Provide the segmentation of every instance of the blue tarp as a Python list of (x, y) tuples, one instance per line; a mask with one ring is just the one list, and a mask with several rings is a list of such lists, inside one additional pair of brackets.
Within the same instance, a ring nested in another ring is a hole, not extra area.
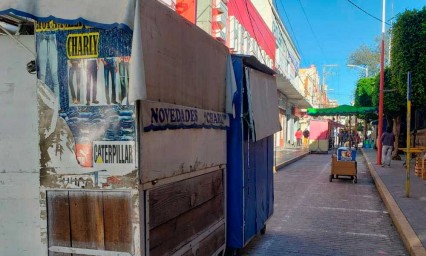
[(274, 196), (273, 191), (273, 134), (267, 137), (257, 141), (253, 141), (251, 137), (252, 135), (247, 117), (247, 90), (245, 87), (245, 66), (267, 73), (268, 68), (255, 61), (250, 56), (248, 61), (246, 56), (237, 56), (233, 55), (232, 60), (236, 80), (237, 90), (234, 98), (235, 112), (235, 117), (230, 117), (230, 128), (227, 133), (227, 215), (227, 247), (236, 249), (244, 247), (255, 235), (260, 233), (265, 226), (265, 222), (273, 213)]

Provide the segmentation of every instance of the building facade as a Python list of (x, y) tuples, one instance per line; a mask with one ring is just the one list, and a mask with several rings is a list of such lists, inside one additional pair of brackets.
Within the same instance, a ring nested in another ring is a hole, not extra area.
[(275, 60), (275, 69), (277, 72), (277, 86), (278, 90), (280, 114), (279, 115), (282, 131), (278, 132), (275, 137), (275, 147), (281, 147), (295, 145), (295, 132), (300, 126), (300, 120), (303, 116), (303, 110), (311, 106), (310, 102), (306, 98), (303, 85), (300, 82), (299, 72), (301, 57), (278, 13), (272, 0), (251, 0), (253, 4), (261, 15), (267, 25), (271, 30), (274, 36), (276, 45)]
[(282, 147), (295, 144), (294, 132), (300, 127), (299, 119), (304, 116), (302, 110), (312, 106), (313, 101), (319, 102), (320, 98), (312, 100), (312, 92), (306, 92), (305, 86), (299, 75), (301, 57), (278, 13), (271, 0), (161, 0), (191, 22), (194, 23), (219, 41), (223, 42), (229, 49), (230, 53), (252, 55), (256, 57), (259, 61), (276, 71), (278, 94), (279, 118), (282, 130), (275, 135), (275, 147)]

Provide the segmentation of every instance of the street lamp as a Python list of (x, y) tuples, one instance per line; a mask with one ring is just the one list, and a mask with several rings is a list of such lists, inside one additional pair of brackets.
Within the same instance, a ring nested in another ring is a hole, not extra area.
[(357, 65), (349, 64), (346, 66), (354, 68), (359, 68), (365, 70), (365, 77), (368, 77), (368, 66), (362, 67), (364, 66)]

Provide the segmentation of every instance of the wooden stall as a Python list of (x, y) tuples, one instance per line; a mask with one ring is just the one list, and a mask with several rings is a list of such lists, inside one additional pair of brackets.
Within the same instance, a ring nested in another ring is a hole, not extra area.
[(310, 120), (310, 136), (309, 153), (327, 153), (333, 146), (335, 129), (342, 126), (341, 124), (327, 119), (321, 120)]
[(141, 101), (138, 108), (140, 121), (139, 165), (140, 175), (140, 201), (145, 219), (143, 238), (147, 255), (212, 255), (222, 251), (225, 244), (225, 189), (224, 182), (226, 162), (226, 129), (229, 125), (228, 116), (225, 112), (225, 81), (228, 52), (226, 47), (213, 39), (203, 31), (157, 1), (142, 1), (141, 30), (145, 65), (147, 100)]
[[(39, 153), (39, 165), (35, 169), (37, 193), (31, 196), (39, 207), (29, 212), (29, 217), (38, 227), (31, 230), (39, 241), (36, 255), (217, 255), (225, 250), (226, 146), (226, 131), (229, 126), (229, 118), (225, 111), (225, 100), (227, 65), (230, 57), (227, 48), (202, 30), (156, 0), (130, 1), (99, 1), (99, 7), (91, 12), (102, 15), (94, 22), (86, 10), (80, 10), (84, 18), (62, 12), (70, 1), (55, 1), (55, 6), (65, 5), (45, 17), (42, 6), (29, 4), (25, 1), (7, 1), (7, 11), (17, 7), (20, 14), (36, 19), (35, 28), (37, 68), (37, 90), (33, 93), (35, 124), (33, 150)], [(145, 83), (139, 89), (144, 91), (145, 97), (134, 102), (128, 99), (131, 86)], [(144, 63), (140, 68), (143, 80), (129, 81), (129, 71), (135, 63)], [(133, 55), (134, 36), (140, 36), (143, 55)], [(140, 33), (135, 33), (126, 21), (132, 20), (134, 11), (141, 27), (136, 27)], [(119, 16), (120, 20), (109, 19), (105, 8), (118, 11), (110, 16)], [(6, 252), (18, 252), (24, 249), (16, 250), (12, 245)], [(90, 7), (97, 6), (95, 0)]]

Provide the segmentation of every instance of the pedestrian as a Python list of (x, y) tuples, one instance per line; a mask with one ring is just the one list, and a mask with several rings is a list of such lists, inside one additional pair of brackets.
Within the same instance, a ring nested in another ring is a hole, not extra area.
[(394, 146), (395, 137), (390, 126), (388, 126), (386, 130), (382, 135), (381, 139), (382, 145), (382, 167), (386, 166), (385, 165), (386, 163), (389, 167), (390, 166), (391, 158), (392, 151)]
[(342, 139), (343, 139), (343, 143), (344, 145), (342, 146), (345, 146), (345, 143), (349, 141), (349, 136), (347, 131), (346, 128), (343, 132)]
[(300, 128), (298, 128), (298, 129), (295, 134), (295, 135), (297, 142), (297, 146), (301, 146), (302, 140), (302, 136), (303, 136), (302, 132)]
[(360, 140), (360, 136), (359, 134), (355, 129), (354, 131), (354, 135), (355, 147), (357, 150), (361, 139)]
[(343, 129), (340, 129), (338, 135), (339, 146), (342, 147), (343, 147), (344, 143), (343, 136)]
[(310, 133), (308, 129), (306, 127), (305, 130), (303, 132), (303, 136), (304, 140), (303, 144), (306, 148), (307, 147), (309, 143), (309, 139)]

